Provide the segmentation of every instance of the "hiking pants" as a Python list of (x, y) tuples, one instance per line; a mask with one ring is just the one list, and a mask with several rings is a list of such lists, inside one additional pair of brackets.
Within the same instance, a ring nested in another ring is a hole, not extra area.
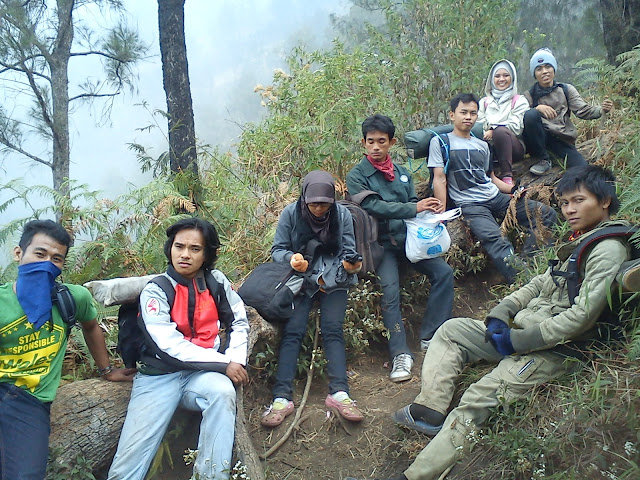
[(512, 166), (514, 161), (521, 161), (524, 157), (524, 148), (518, 137), (506, 127), (500, 126), (493, 129), (492, 140), (492, 148), (495, 160), (498, 164), (499, 168), (499, 175), (501, 179), (506, 176), (513, 177)]
[(485, 342), (485, 326), (483, 322), (467, 318), (455, 318), (446, 322), (436, 333), (425, 355), (422, 368), (420, 392), (414, 403), (426, 406), (446, 415), (454, 393), (456, 379), (467, 364), (483, 360), (496, 364), (492, 371), (470, 386), (461, 397), (459, 405), (447, 415), (442, 429), (427, 445), (404, 473), (408, 480), (435, 480), (473, 447), (477, 428), (487, 420), (491, 409), (501, 404), (508, 404), (526, 396), (533, 387), (557, 378), (575, 368), (576, 362), (567, 362), (564, 357), (549, 350), (523, 355), (501, 356), (491, 344)]
[(194, 477), (203, 480), (228, 479), (234, 439), (236, 404), (236, 393), (233, 383), (226, 375), (216, 372), (194, 371), (182, 371), (161, 375), (147, 375), (139, 372), (135, 376), (126, 418), (121, 434), (116, 454), (108, 474), (108, 480), (143, 480), (166, 431), (175, 410), (180, 406), (189, 410), (202, 412), (198, 445), (198, 453), (194, 466)]
[(309, 315), (315, 299), (319, 300), (320, 306), (320, 325), (322, 333), (322, 342), (326, 358), (328, 362), (327, 369), (329, 380), (329, 393), (333, 394), (339, 391), (349, 392), (346, 368), (346, 356), (343, 332), (343, 326), (348, 297), (346, 290), (335, 290), (329, 293), (318, 291), (311, 298), (303, 292), (296, 297), (294, 301), (295, 308), (292, 317), (283, 325), (277, 366), (276, 381), (273, 390), (273, 399), (280, 397), (293, 401), (293, 382), (297, 368), (299, 352), (308, 328)]
[[(478, 239), (500, 273), (510, 282), (514, 281), (517, 271), (513, 264), (515, 258), (512, 244), (501, 233), (499, 224), (505, 216), (511, 200), (511, 195), (499, 192), (495, 197), (487, 201), (461, 206), (462, 214), (473, 234)], [(558, 216), (552, 208), (539, 202), (520, 197), (516, 205), (516, 216), (518, 224), (528, 229), (529, 233), (523, 249), (525, 254), (530, 254), (536, 247), (536, 238), (534, 232), (536, 228), (536, 217), (539, 216), (543, 225), (548, 228), (552, 227), (556, 222)]]
[(391, 360), (398, 354), (412, 353), (407, 344), (406, 333), (400, 309), (400, 293), (399, 266), (400, 262), (409, 263), (413, 269), (428, 276), (431, 285), (426, 308), (422, 321), (420, 331), (420, 339), (430, 340), (440, 325), (450, 318), (453, 303), (454, 287), (453, 270), (442, 257), (423, 260), (414, 264), (409, 262), (402, 251), (393, 250), (385, 248), (383, 258), (380, 265), (376, 270), (382, 291), (381, 306), (384, 326), (389, 330), (389, 350)]
[(0, 480), (41, 480), (45, 478), (48, 457), (50, 426), (50, 403), (44, 403), (23, 389), (8, 383), (0, 383)]
[(548, 160), (549, 156), (547, 150), (551, 151), (557, 158), (562, 166), (568, 168), (586, 165), (587, 163), (583, 156), (579, 153), (575, 146), (562, 140), (554, 135), (544, 128), (541, 114), (534, 107), (525, 113), (524, 118), (524, 128), (522, 136), (525, 143), (526, 149), (530, 156)]

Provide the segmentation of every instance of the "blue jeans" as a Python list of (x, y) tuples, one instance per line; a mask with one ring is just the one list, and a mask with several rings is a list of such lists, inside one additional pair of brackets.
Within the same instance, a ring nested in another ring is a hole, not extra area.
[(326, 293), (319, 291), (310, 297), (303, 292), (295, 298), (293, 316), (283, 325), (275, 384), (273, 390), (273, 399), (280, 397), (293, 400), (293, 381), (297, 368), (298, 357), (301, 345), (307, 331), (308, 317), (315, 299), (320, 302), (320, 321), (324, 351), (328, 363), (327, 368), (329, 380), (329, 393), (333, 394), (339, 391), (349, 392), (346, 370), (346, 358), (343, 326), (347, 302), (347, 290), (336, 290), (330, 293)]
[[(399, 262), (408, 262), (403, 252), (385, 248), (382, 262), (376, 270), (383, 293), (381, 303), (383, 322), (389, 333), (389, 351), (391, 360), (398, 354), (411, 353), (407, 344), (406, 333), (401, 315), (400, 302)], [(451, 315), (454, 292), (453, 270), (442, 257), (432, 259), (423, 260), (414, 264), (410, 264), (412, 268), (428, 277), (431, 284), (426, 309), (422, 321), (420, 331), (420, 339), (430, 340), (435, 332)]]
[(108, 475), (108, 480), (143, 480), (177, 406), (202, 413), (198, 445), (198, 455), (194, 465), (194, 477), (204, 480), (221, 479), (228, 479), (234, 439), (236, 404), (236, 393), (233, 383), (226, 375), (216, 372), (194, 371), (183, 371), (162, 375), (147, 375), (139, 373), (135, 376), (126, 418), (121, 434), (117, 451)]
[[(513, 245), (502, 234), (496, 218), (502, 221), (510, 204), (511, 195), (500, 193), (492, 199), (484, 202), (466, 205), (462, 205), (462, 213), (474, 235), (478, 239), (500, 273), (511, 283), (515, 278), (516, 270), (507, 260), (514, 255)], [(525, 242), (524, 249), (525, 254), (531, 253), (536, 248), (536, 239), (534, 233), (535, 224), (531, 224), (527, 215), (527, 208), (535, 220), (536, 212), (540, 212), (544, 227), (550, 228), (556, 223), (557, 214), (551, 207), (532, 200), (525, 200), (522, 196), (516, 205), (516, 215), (518, 224), (529, 229), (529, 236)]]
[(19, 387), (6, 383), (0, 383), (0, 480), (41, 480), (45, 478), (48, 455), (50, 424), (50, 403), (44, 403)]

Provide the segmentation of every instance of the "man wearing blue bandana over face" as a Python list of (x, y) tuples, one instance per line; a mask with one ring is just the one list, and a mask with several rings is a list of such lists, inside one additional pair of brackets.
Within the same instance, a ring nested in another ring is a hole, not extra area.
[[(18, 246), (13, 251), (19, 264), (17, 280), (0, 286), (0, 479), (42, 480), (45, 476), (48, 453), (49, 421), (49, 410), (59, 384), (69, 329), (62, 319), (57, 306), (53, 306), (51, 292), (63, 266), (72, 239), (62, 226), (50, 220), (37, 220), (26, 223)], [(113, 381), (131, 381), (135, 369), (115, 369), (110, 365), (102, 331), (96, 320), (97, 315), (90, 293), (83, 286), (67, 285), (76, 303), (76, 319), (82, 327), (85, 340), (100, 373), (105, 379)]]
[[(362, 201), (362, 207), (379, 221), (379, 240), (384, 249), (383, 258), (375, 273), (379, 277), (382, 293), (381, 305), (383, 321), (389, 332), (389, 349), (392, 366), (389, 380), (396, 382), (410, 380), (413, 358), (407, 342), (400, 306), (399, 266), (409, 263), (405, 255), (406, 226), (404, 219), (415, 218), (416, 214), (425, 211), (443, 213), (446, 205), (434, 197), (418, 200), (409, 171), (392, 161), (389, 150), (396, 142), (394, 124), (389, 117), (377, 114), (367, 118), (362, 125), (363, 137), (361, 141), (367, 155), (347, 174), (348, 192), (353, 196), (364, 190), (377, 192)], [(420, 349), (426, 350), (435, 332), (451, 315), (454, 287), (453, 270), (440, 256), (411, 264), (412, 268), (427, 276), (431, 285), (427, 306), (420, 329)]]

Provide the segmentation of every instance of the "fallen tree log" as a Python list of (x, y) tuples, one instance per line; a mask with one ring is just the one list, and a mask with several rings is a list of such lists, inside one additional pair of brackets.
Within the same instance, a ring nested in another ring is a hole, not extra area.
[[(110, 463), (116, 450), (119, 437), (125, 417), (131, 389), (131, 383), (116, 383), (98, 379), (88, 379), (67, 384), (60, 387), (51, 408), (50, 462), (47, 479), (53, 479), (55, 475), (69, 472), (80, 464), (85, 468), (95, 472), (105, 469)], [(234, 448), (234, 458), (246, 465), (248, 477), (254, 480), (265, 480), (264, 469), (252, 442), (244, 412), (244, 401), (243, 388), (239, 388), (237, 398), (236, 437)], [(246, 307), (251, 327), (249, 338), (249, 356), (257, 339), (273, 337), (277, 334), (275, 328), (260, 317), (252, 307)], [(190, 415), (190, 412), (179, 410), (176, 415)]]

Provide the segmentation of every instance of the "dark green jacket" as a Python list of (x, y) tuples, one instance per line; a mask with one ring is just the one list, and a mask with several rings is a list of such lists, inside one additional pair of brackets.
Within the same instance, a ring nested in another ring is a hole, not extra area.
[(384, 248), (400, 249), (404, 250), (406, 235), (405, 219), (416, 217), (417, 211), (416, 203), (418, 201), (411, 176), (405, 168), (394, 163), (395, 179), (391, 182), (387, 181), (382, 173), (374, 168), (365, 156), (347, 175), (347, 187), (350, 195), (354, 195), (364, 190), (371, 190), (377, 192), (381, 197), (371, 196), (367, 197), (362, 203), (362, 207), (371, 215), (379, 219), (379, 241)]

